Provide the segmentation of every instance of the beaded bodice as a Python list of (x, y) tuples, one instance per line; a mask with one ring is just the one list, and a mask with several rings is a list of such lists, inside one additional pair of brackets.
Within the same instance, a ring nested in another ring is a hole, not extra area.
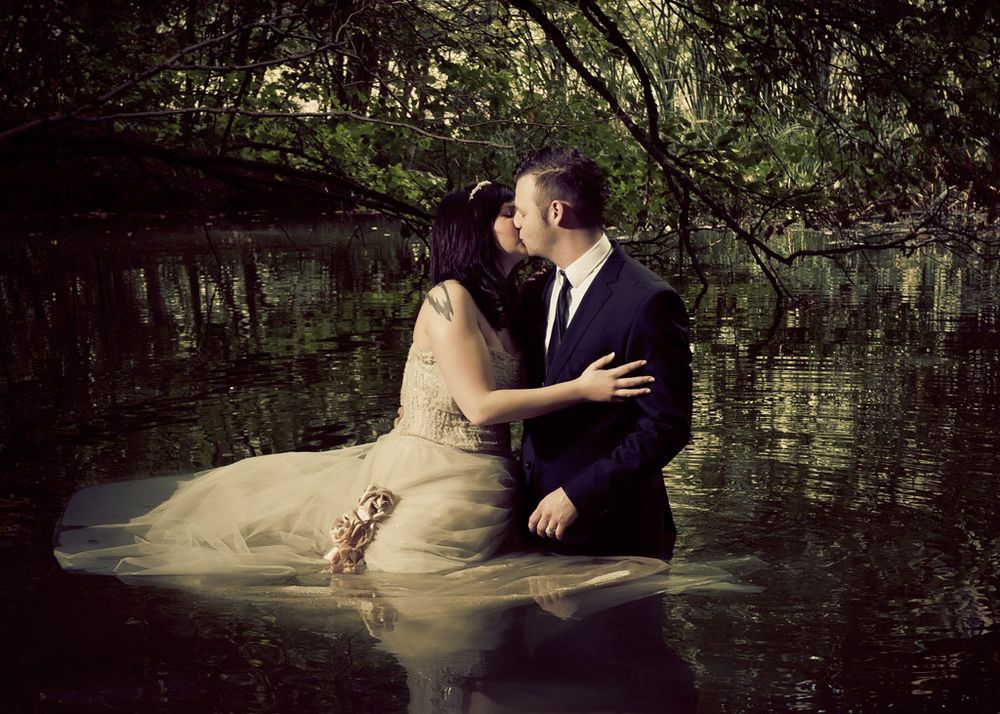
[[(507, 424), (475, 426), (466, 418), (450, 394), (432, 352), (419, 350), (411, 345), (403, 374), (400, 401), (404, 411), (395, 433), (417, 436), (441, 444), (467, 451), (488, 453), (509, 456), (511, 451), (510, 430)], [(490, 357), (497, 389), (522, 388), (524, 380), (520, 362), (503, 350), (490, 349)]]

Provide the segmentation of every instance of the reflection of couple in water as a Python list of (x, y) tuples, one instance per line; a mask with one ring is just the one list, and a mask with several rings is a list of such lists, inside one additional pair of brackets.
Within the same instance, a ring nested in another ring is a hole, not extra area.
[[(530, 712), (688, 712), (696, 709), (697, 695), (692, 668), (665, 643), (673, 638), (665, 626), (662, 600), (613, 587), (593, 589), (566, 596), (539, 595), (539, 604), (496, 607), (405, 597), (358, 598), (352, 605), (359, 610), (370, 633), (407, 669), (410, 714), (456, 712), (483, 714), (526, 714)], [(694, 578), (682, 575), (673, 585), (679, 589), (695, 584)], [(712, 568), (705, 568), (700, 583), (711, 584)], [(538, 583), (538, 593), (550, 592), (543, 576)], [(302, 608), (302, 598), (292, 598), (288, 605)]]
[[(492, 617), (515, 612), (486, 606), (537, 601), (561, 618), (537, 610), (521, 615), (520, 655), (499, 657), (479, 678), (472, 702), (503, 704), (489, 693), (490, 682), (513, 677), (512, 662), (543, 677), (592, 677), (585, 664), (571, 672), (555, 672), (545, 648), (569, 646), (595, 654), (595, 663), (612, 668), (614, 609), (594, 589), (633, 583), (666, 570), (675, 532), (661, 469), (688, 441), (691, 411), (691, 379), (686, 312), (675, 290), (629, 257), (602, 232), (606, 179), (597, 164), (575, 150), (541, 150), (523, 162), (516, 175), (516, 191), (487, 181), (448, 194), (441, 203), (432, 237), (432, 286), (417, 317), (401, 390), (401, 416), (394, 430), (373, 443), (324, 452), (293, 452), (249, 458), (185, 481), (157, 507), (119, 524), (108, 514), (159, 498), (139, 485), (114, 485), (99, 493), (79, 494), (67, 511), (57, 555), (65, 568), (139, 576), (236, 576), (251, 580), (296, 577), (307, 586), (323, 570), (369, 573), (334, 576), (334, 594), (349, 602), (351, 587), (387, 599), (389, 611), (428, 602), (472, 604), (462, 617)], [(510, 273), (528, 254), (549, 259), (557, 268), (516, 290)], [(521, 469), (512, 458), (509, 422), (525, 420)], [(546, 643), (524, 619), (550, 617), (562, 635)], [(601, 615), (563, 620), (581, 596)], [(401, 584), (409, 574), (438, 573)], [(662, 583), (645, 593), (671, 589)]]

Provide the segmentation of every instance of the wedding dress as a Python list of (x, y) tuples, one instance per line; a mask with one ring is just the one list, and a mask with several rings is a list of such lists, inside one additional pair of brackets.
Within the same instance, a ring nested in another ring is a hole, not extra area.
[[(466, 419), (450, 395), (432, 352), (410, 347), (399, 397), (405, 413), (396, 428), (373, 443), (323, 452), (291, 452), (247, 458), (182, 482), (168, 499), (148, 512), (123, 522), (107, 522), (125, 502), (150, 501), (158, 483), (114, 484), (79, 493), (71, 502), (61, 526), (56, 555), (64, 569), (134, 576), (236, 575), (251, 579), (315, 574), (329, 568), (323, 556), (331, 547), (330, 527), (334, 519), (357, 506), (359, 497), (371, 484), (390, 491), (398, 501), (388, 519), (380, 525), (363, 558), (370, 570), (401, 573), (453, 570), (491, 557), (508, 537), (513, 526), (516, 485), (508, 425), (475, 426)], [(521, 363), (501, 349), (489, 350), (497, 388), (522, 387)]]
[[(731, 573), (712, 565), (666, 563), (655, 558), (556, 556), (533, 553), (515, 553), (494, 557), (514, 529), (516, 486), (508, 425), (475, 426), (466, 419), (450, 395), (432, 352), (410, 347), (399, 396), (405, 413), (396, 428), (373, 443), (322, 452), (289, 452), (248, 458), (180, 481), (166, 477), (95, 486), (75, 493), (57, 529), (55, 556), (65, 570), (155, 579), (214, 589), (227, 583), (280, 584), (282, 597), (311, 600), (318, 596), (366, 602), (387, 598), (413, 616), (417, 611), (436, 617), (464, 610), (498, 606), (631, 583), (630, 597), (708, 587), (731, 588)], [(368, 574), (331, 576), (324, 555), (331, 549), (331, 525), (337, 517), (357, 507), (361, 495), (372, 485), (389, 490), (396, 499), (395, 507), (377, 529), (363, 556)], [(491, 349), (490, 358), (497, 388), (516, 388), (523, 384), (520, 362), (501, 349)]]

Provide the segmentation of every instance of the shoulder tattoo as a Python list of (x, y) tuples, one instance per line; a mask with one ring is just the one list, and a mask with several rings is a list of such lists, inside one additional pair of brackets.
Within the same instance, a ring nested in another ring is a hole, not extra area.
[(443, 282), (439, 286), (443, 294), (444, 298), (440, 301), (436, 299), (432, 291), (427, 294), (426, 299), (433, 309), (446, 320), (450, 322), (454, 313), (452, 302), (446, 286)]

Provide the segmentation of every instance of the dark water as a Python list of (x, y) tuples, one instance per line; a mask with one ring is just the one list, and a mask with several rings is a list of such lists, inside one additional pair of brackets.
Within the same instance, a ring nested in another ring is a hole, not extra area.
[(423, 632), (423, 641), (445, 644), (422, 654), (379, 644), (422, 632), (383, 614), (327, 607), (306, 616), (264, 599), (226, 598), (62, 573), (50, 555), (52, 529), (71, 493), (82, 486), (220, 465), (246, 456), (294, 449), (313, 450), (369, 441), (390, 427), (412, 319), (425, 288), (426, 250), (379, 224), (220, 222), (207, 229), (161, 219), (124, 223), (92, 218), (33, 228), (6, 226), (0, 253), (0, 439), (4, 690), (8, 711), (405, 711), (411, 696), (477, 711), (1000, 711), (998, 600), (1000, 473), (1000, 273), (943, 253), (906, 258), (893, 254), (844, 264), (809, 263), (784, 274), (804, 300), (776, 316), (771, 288), (741, 254), (719, 243), (710, 257), (713, 288), (699, 297), (697, 285), (677, 281), (692, 309), (696, 389), (696, 440), (666, 470), (680, 533), (679, 559), (756, 555), (770, 566), (745, 578), (763, 592), (666, 594), (568, 621), (527, 606)]

